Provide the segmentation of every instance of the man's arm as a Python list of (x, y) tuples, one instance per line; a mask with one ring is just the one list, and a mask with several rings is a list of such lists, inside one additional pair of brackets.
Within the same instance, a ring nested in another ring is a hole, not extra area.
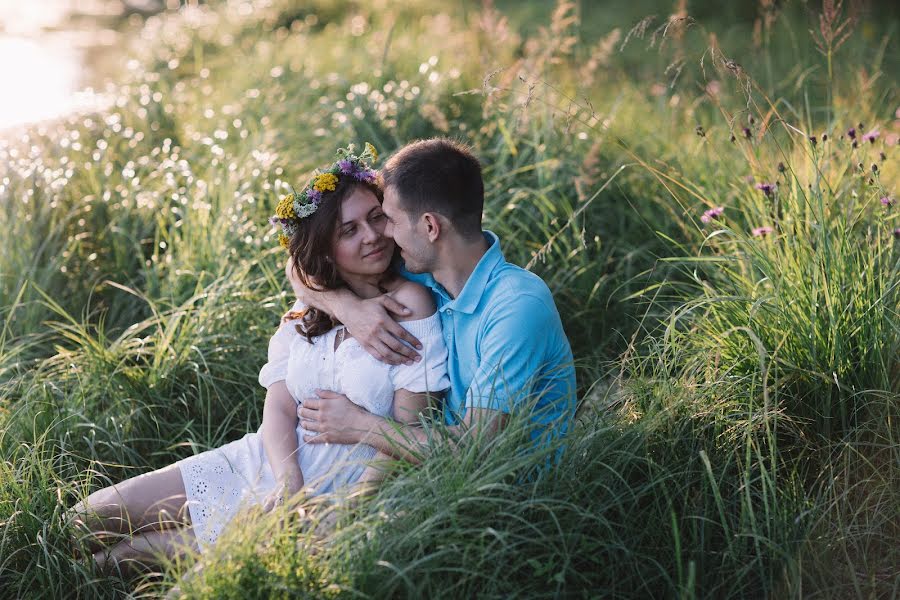
[[(350, 401), (345, 395), (319, 389), (318, 397), (305, 399), (298, 413), (305, 428), (317, 434), (304, 437), (307, 443), (340, 443), (347, 444), (364, 443), (372, 446), (385, 455), (417, 464), (431, 451), (428, 431), (421, 427), (374, 415)], [(505, 425), (508, 416), (496, 410), (473, 408), (468, 410), (461, 425), (448, 427), (454, 449), (467, 438), (482, 435), (495, 436)]]
[(348, 289), (321, 291), (309, 289), (298, 277), (291, 258), (289, 256), (285, 269), (285, 273), (297, 298), (306, 304), (335, 316), (357, 340), (367, 352), (380, 361), (390, 364), (409, 364), (421, 358), (413, 348), (422, 349), (420, 342), (397, 322), (391, 315), (406, 317), (412, 312), (404, 305), (391, 296), (386, 294), (370, 299), (361, 299)]

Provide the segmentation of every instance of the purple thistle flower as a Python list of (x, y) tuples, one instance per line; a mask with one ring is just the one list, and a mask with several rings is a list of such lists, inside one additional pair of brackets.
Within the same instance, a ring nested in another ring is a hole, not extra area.
[(773, 228), (769, 226), (761, 226), (752, 229), (752, 235), (755, 237), (764, 237), (769, 234), (774, 232)]
[(864, 135), (862, 138), (863, 141), (867, 141), (873, 144), (880, 134), (879, 130), (873, 129)]
[(704, 223), (708, 223), (717, 218), (721, 216), (724, 212), (724, 207), (715, 207), (711, 209), (706, 210), (701, 217), (701, 221)]
[(337, 162), (340, 169), (343, 174), (351, 174), (354, 170), (354, 166), (353, 162), (347, 159), (343, 159)]
[(813, 146), (816, 146), (817, 144), (817, 140), (816, 136), (812, 135), (813, 136), (809, 136), (809, 140)]
[(369, 169), (361, 169), (354, 174), (355, 179), (362, 182), (373, 182), (376, 178), (376, 171)]
[(310, 188), (307, 193), (307, 199), (315, 204), (319, 204), (322, 199), (322, 192), (313, 188)]
[(885, 196), (880, 199), (881, 204), (886, 207), (889, 208), (893, 206), (894, 204), (894, 199), (889, 196)]
[(777, 188), (777, 184), (773, 183), (760, 183), (756, 184), (755, 188), (764, 192), (767, 197), (771, 197)]
[(900, 239), (900, 227), (894, 229), (893, 234), (896, 239)]
[(742, 129), (743, 135), (744, 133), (745, 138), (750, 139), (752, 135), (751, 130), (747, 127), (743, 127)]
[(852, 127), (850, 128), (849, 128), (846, 135), (851, 139), (855, 139), (856, 135), (856, 129)]
[(279, 218), (275, 216), (271, 216), (268, 220), (269, 224), (273, 226), (280, 225), (280, 220)]

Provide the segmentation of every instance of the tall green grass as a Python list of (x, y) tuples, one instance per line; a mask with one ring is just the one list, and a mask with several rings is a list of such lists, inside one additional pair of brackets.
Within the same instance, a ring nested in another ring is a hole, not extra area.
[[(826, 57), (818, 54), (801, 6), (789, 3), (779, 14), (761, 12), (757, 37), (750, 23), (717, 22), (701, 5), (651, 20), (638, 4), (629, 15), (582, 4), (447, 7), (427, 1), (379, 6), (321, 0), (309, 4), (278, 0), (243, 10), (240, 3), (191, 6), (149, 19), (130, 34), (132, 62), (117, 75), (108, 110), (36, 127), (0, 143), (0, 546), (0, 590), (11, 597), (161, 595), (176, 583), (188, 597), (350, 596), (885, 597), (898, 593), (898, 397), (900, 393), (900, 245), (894, 236), (900, 205), (884, 206), (880, 198), (896, 199), (897, 69), (893, 25), (864, 16), (846, 42)], [(283, 182), (295, 182), (347, 142), (373, 141), (384, 155), (414, 138), (449, 134), (471, 143), (486, 166), (485, 225), (500, 235), (507, 258), (540, 274), (552, 289), (576, 355), (580, 417), (558, 465), (534, 478), (526, 475), (544, 458), (520, 452), (524, 428), (513, 425), (495, 440), (475, 440), (454, 455), (437, 434), (434, 451), (420, 468), (400, 464), (373, 497), (307, 507), (312, 523), (295, 512), (245, 519), (209, 555), (168, 562), (155, 575), (131, 580), (102, 576), (75, 555), (63, 510), (95, 489), (234, 439), (259, 425), (263, 394), (254, 381), (270, 334), (287, 305), (280, 255), (266, 221)], [(335, 530), (311, 526), (326, 513), (338, 521)], [(722, 206), (723, 214), (704, 224), (703, 211)], [(755, 188), (758, 183), (778, 183), (771, 196)], [(877, 127), (874, 144), (858, 139)]]

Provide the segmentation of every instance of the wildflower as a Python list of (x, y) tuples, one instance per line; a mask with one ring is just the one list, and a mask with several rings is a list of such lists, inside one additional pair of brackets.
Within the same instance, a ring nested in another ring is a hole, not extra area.
[(747, 127), (743, 127), (742, 129), (743, 135), (744, 133), (745, 138), (750, 139), (752, 135), (751, 130)]
[(695, 132), (697, 136), (701, 137), (705, 137), (705, 132), (703, 128), (703, 127), (698, 125), (695, 129)]
[(294, 194), (289, 194), (280, 200), (276, 208), (276, 216), (281, 219), (291, 219), (296, 218), (293, 206), (294, 198)]
[(701, 221), (704, 223), (708, 223), (717, 218), (721, 216), (724, 212), (724, 207), (719, 206), (705, 211), (701, 217)]
[(846, 134), (850, 139), (855, 139), (856, 137), (856, 129), (852, 127), (850, 128), (849, 128)]
[(858, 147), (858, 143), (857, 140), (853, 140), (851, 147), (855, 149), (856, 148)]
[(827, 133), (823, 133), (821, 136), (821, 140), (823, 143), (827, 142), (828, 138), (828, 137)]
[(736, 136), (732, 134), (730, 137), (730, 140), (733, 144), (736, 140)]
[(771, 197), (777, 188), (777, 184), (773, 183), (760, 183), (756, 184), (755, 188), (764, 192), (767, 197)]
[(353, 163), (349, 160), (346, 159), (338, 161), (338, 165), (340, 169), (343, 174), (350, 174), (353, 170)]
[(873, 163), (871, 166), (871, 169), (873, 173), (877, 173), (878, 169), (878, 165)]
[(278, 237), (279, 243), (283, 248), (288, 249), (290, 240), (287, 236), (282, 233), (280, 233)]
[(812, 135), (814, 136), (809, 136), (809, 140), (813, 146), (816, 146), (817, 144), (817, 140), (816, 136)]
[(893, 234), (896, 239), (900, 239), (900, 227), (894, 229)]
[(334, 191), (338, 182), (337, 176), (331, 173), (322, 173), (316, 177), (313, 188), (319, 192)]
[(886, 160), (886, 155), (883, 151), (879, 153), (879, 158), (882, 162)]
[(873, 144), (880, 134), (879, 130), (874, 129), (869, 132), (865, 134), (862, 138), (863, 141), (867, 141)]
[(894, 199), (889, 196), (885, 196), (880, 199), (881, 204), (887, 208), (893, 207), (894, 203)]
[(364, 147), (367, 152), (371, 155), (373, 162), (378, 160), (378, 153), (374, 146), (370, 142), (366, 142)]
[(777, 169), (780, 173), (784, 173), (786, 169), (786, 168), (783, 162), (779, 162), (777, 166)]
[(774, 232), (773, 228), (769, 226), (761, 226), (752, 229), (752, 235), (755, 237), (764, 237), (769, 234)]
[(307, 192), (307, 199), (314, 204), (318, 205), (322, 199), (322, 192), (314, 188), (310, 188)]

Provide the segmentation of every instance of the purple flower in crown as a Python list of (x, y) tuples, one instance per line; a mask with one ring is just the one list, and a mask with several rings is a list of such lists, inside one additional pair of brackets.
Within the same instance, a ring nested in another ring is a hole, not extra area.
[(322, 198), (322, 192), (311, 187), (307, 192), (307, 199), (317, 205), (321, 202)]
[(873, 144), (880, 134), (879, 130), (874, 129), (863, 135), (862, 140), (867, 141)]
[(361, 169), (354, 174), (354, 178), (359, 181), (364, 182), (374, 182), (377, 176), (376, 171), (369, 169)]
[(715, 207), (704, 212), (700, 219), (704, 223), (708, 223), (715, 219), (719, 218), (724, 212), (724, 207)]
[(342, 160), (338, 161), (338, 165), (342, 174), (352, 174), (355, 170), (355, 166), (352, 161), (347, 159)]
[(773, 228), (769, 226), (763, 226), (757, 227), (752, 229), (752, 235), (755, 237), (763, 237), (774, 232)]
[(271, 216), (268, 220), (271, 226), (281, 225), (281, 220), (276, 216)]
[(777, 184), (773, 183), (759, 183), (755, 185), (755, 188), (764, 192), (766, 196), (771, 197), (777, 188)]

